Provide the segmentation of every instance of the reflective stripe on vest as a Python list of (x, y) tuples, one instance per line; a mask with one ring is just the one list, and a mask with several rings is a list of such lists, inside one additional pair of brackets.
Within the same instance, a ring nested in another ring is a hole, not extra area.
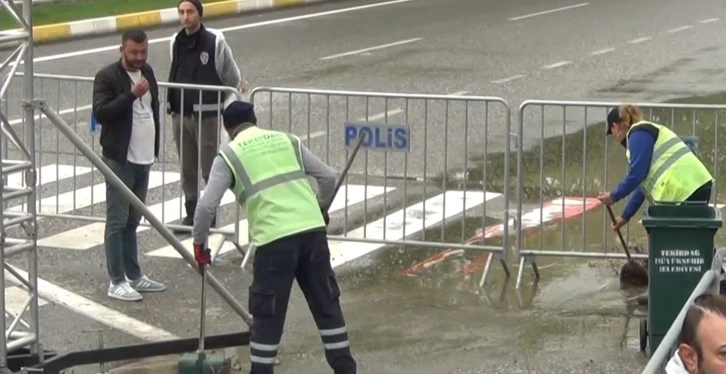
[(653, 154), (651, 162), (651, 167), (655, 164), (656, 160), (660, 160), (669, 149), (680, 145), (680, 147), (666, 159), (662, 163), (652, 174), (649, 171), (649, 176), (643, 184), (643, 187), (649, 191), (651, 191), (656, 181), (671, 167), (682, 158), (692, 152), (690, 148), (678, 137), (674, 137), (667, 140), (655, 148)]
[(284, 183), (307, 178), (302, 162), (299, 144), (297, 140), (288, 134), (286, 134), (291, 142), (297, 159), (300, 166), (299, 170), (289, 172), (271, 177), (253, 184), (250, 178), (237, 155), (229, 145), (225, 145), (221, 151), (229, 161), (239, 177), (244, 188), (240, 196), (238, 196), (238, 201), (243, 204), (247, 201), (247, 199), (265, 189)]
[(325, 226), (319, 202), (308, 179), (302, 164), (302, 145), (298, 138), (293, 135), (281, 132), (261, 129), (253, 125), (234, 135), (232, 140), (219, 152), (219, 156), (223, 159), (234, 175), (234, 184), (232, 191), (244, 209), (248, 224), (250, 243), (259, 248), (279, 239), (310, 230), (324, 230)]
[[(651, 126), (658, 130), (651, 161), (650, 169), (645, 179), (641, 184), (641, 190), (651, 203), (658, 200), (675, 202), (684, 201), (701, 186), (713, 179), (708, 170), (687, 145), (672, 131), (664, 126), (645, 121), (641, 121), (632, 125), (625, 136), (629, 136), (631, 131), (639, 126)], [(626, 155), (629, 161), (631, 160), (630, 151), (628, 148)]]

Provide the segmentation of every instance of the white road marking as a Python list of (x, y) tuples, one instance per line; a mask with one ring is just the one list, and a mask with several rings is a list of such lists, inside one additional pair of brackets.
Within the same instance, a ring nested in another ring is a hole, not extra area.
[[(106, 201), (106, 182), (77, 189), (49, 197), (44, 198), (37, 202), (37, 212), (47, 214), (63, 214), (74, 210), (81, 209)], [(174, 183), (180, 179), (180, 173), (151, 171), (149, 178), (149, 189), (155, 188), (170, 183)], [(20, 212), (26, 211), (25, 204), (10, 207), (9, 211)]]
[[(431, 227), (460, 214), (464, 211), (474, 208), (492, 199), (503, 195), (497, 193), (466, 191), (466, 201), (464, 201), (464, 191), (448, 191), (442, 194), (390, 214), (385, 217), (385, 227), (383, 218), (348, 232), (344, 237), (351, 238), (365, 238), (377, 240), (400, 240)], [(361, 257), (386, 246), (385, 244), (340, 241), (332, 238), (329, 242), (331, 256), (331, 262), (334, 268), (345, 263)]]
[(386, 112), (379, 113), (372, 115), (367, 118), (365, 117), (358, 119), (358, 121), (375, 121), (399, 114), (404, 112), (402, 109), (398, 108), (394, 109), (393, 109)]
[(409, 39), (385, 44), (371, 47), (363, 49), (351, 51), (343, 53), (328, 56), (319, 58), (322, 60), (328, 60), (348, 56), (359, 54), (376, 50), (384, 49), (415, 42), (422, 40), (422, 38), (413, 38)]
[(569, 61), (561, 61), (559, 62), (544, 66), (543, 68), (546, 69), (552, 69), (565, 66), (571, 64), (571, 62)]
[[(242, 30), (266, 26), (309, 19), (350, 12), (392, 5), (405, 3), (413, 0), (394, 0), (389, 1), (334, 10), (302, 15), (247, 24), (218, 29), (224, 33)], [(35, 58), (34, 63), (49, 61), (111, 51), (118, 51), (118, 45), (112, 45), (103, 47), (77, 51), (54, 55)], [(149, 40), (149, 44), (161, 43), (170, 41), (171, 35), (168, 37), (153, 39)]]
[(568, 10), (583, 7), (589, 5), (589, 3), (583, 3), (574, 5), (558, 8), (540, 12), (525, 15), (511, 18), (508, 19), (511, 21), (516, 21), (520, 20), (548, 14)]
[(684, 26), (683, 26), (667, 30), (668, 33), (674, 33), (682, 31), (689, 29), (690, 29), (694, 26), (688, 25)]
[(652, 40), (652, 37), (644, 37), (636, 39), (635, 39), (628, 42), (630, 44), (638, 44), (643, 42)]
[(716, 22), (720, 20), (719, 18), (709, 18), (711, 19), (706, 19), (699, 22), (702, 24), (706, 24)]
[[(15, 286), (5, 288), (5, 309), (18, 316), (21, 312), (24, 305), (29, 297), (29, 293), (25, 291), (25, 290)], [(42, 298), (38, 298), (38, 306), (40, 307), (48, 304), (48, 302)]]
[[(146, 341), (160, 341), (172, 339), (178, 339), (178, 337), (169, 332), (150, 325), (121, 313), (117, 311), (94, 302), (84, 297), (62, 288), (38, 277), (37, 282), (38, 296), (53, 303), (67, 308), (72, 311), (85, 316), (88, 318)], [(5, 276), (10, 282), (14, 283), (23, 288), (25, 287), (11, 274), (6, 269)], [(9, 264), (5, 264), (27, 280), (28, 273), (20, 269)]]
[(520, 75), (515, 75), (508, 77), (492, 81), (491, 83), (496, 84), (501, 84), (505, 83), (524, 78), (527, 76), (525, 75)]
[[(79, 227), (75, 229), (65, 231), (55, 235), (38, 240), (38, 246), (59, 249), (86, 250), (100, 245), (104, 243), (105, 223), (99, 222)], [(177, 197), (148, 207), (151, 212), (159, 219), (166, 224), (181, 219), (186, 213), (181, 209), (183, 201), (182, 197)], [(220, 205), (221, 206), (235, 202), (236, 200), (232, 192), (229, 189), (224, 195)], [(136, 233), (141, 233), (152, 228), (149, 226), (139, 226)], [(148, 224), (145, 218), (142, 218), (142, 223)]]
[[(392, 187), (385, 188), (381, 186), (363, 185), (348, 184), (341, 187), (332, 204), (329, 211), (331, 213), (338, 211), (356, 204), (394, 190)], [(147, 253), (144, 255), (155, 257), (177, 258), (181, 259), (182, 257), (173, 246), (168, 245)], [(237, 239), (237, 243), (243, 245), (248, 243), (248, 224), (246, 219), (239, 220), (239, 235)], [(213, 234), (209, 236), (207, 241), (210, 248), (217, 248), (224, 237), (222, 234)], [(235, 249), (234, 245), (226, 241), (220, 250), (219, 255)], [(191, 252), (193, 245), (193, 238), (189, 238), (181, 242), (184, 248)], [(233, 223), (220, 228), (220, 230), (229, 231), (233, 231), (235, 224)], [(346, 205), (346, 190), (348, 200)]]
[[(374, 114), (369, 116), (368, 118), (364, 117), (358, 119), (359, 122), (368, 121), (376, 121), (382, 119), (389, 118), (392, 116), (399, 114), (404, 113), (404, 110), (400, 108), (396, 108), (383, 112)], [(468, 91), (458, 91), (445, 96), (462, 96), (471, 93)]]
[(616, 50), (615, 48), (607, 48), (605, 49), (599, 50), (591, 53), (592, 56), (595, 56), (605, 54), (612, 52)]
[[(36, 185), (52, 183), (76, 176), (81, 176), (91, 172), (93, 168), (69, 165), (57, 164), (50, 164), (37, 169), (38, 176), (36, 181)], [(18, 172), (7, 175), (7, 186), (10, 187), (19, 188), (26, 185), (24, 181), (23, 173)]]
[[(58, 112), (59, 115), (63, 115), (67, 114), (74, 113), (74, 111), (80, 112), (85, 111), (92, 109), (92, 105), (84, 105), (84, 106), (73, 108), (64, 109)], [(14, 119), (10, 121), (9, 122), (10, 125), (15, 125), (20, 124), (23, 122), (23, 118), (17, 118), (19, 119)], [(48, 118), (44, 115), (37, 115), (35, 119), (37, 121), (41, 119), (41, 117), (44, 118)]]

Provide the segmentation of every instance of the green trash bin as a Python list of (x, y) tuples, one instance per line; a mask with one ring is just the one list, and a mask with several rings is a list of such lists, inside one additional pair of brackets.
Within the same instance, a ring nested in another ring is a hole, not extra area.
[(723, 225), (720, 211), (705, 203), (674, 203), (660, 202), (649, 206), (642, 221), (643, 225), (648, 233), (649, 245), (648, 320), (641, 322), (641, 350), (644, 351), (647, 344), (650, 353), (655, 351), (695, 287), (699, 282), (706, 271), (710, 269), (714, 253), (714, 242), (716, 233)]

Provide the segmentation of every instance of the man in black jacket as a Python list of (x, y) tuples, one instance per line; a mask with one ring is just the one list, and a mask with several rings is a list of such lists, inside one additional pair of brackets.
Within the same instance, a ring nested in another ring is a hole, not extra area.
[[(93, 93), (93, 114), (102, 127), (100, 138), (103, 160), (107, 165), (141, 201), (146, 202), (151, 165), (158, 159), (160, 138), (158, 85), (152, 67), (146, 63), (148, 51), (148, 38), (143, 30), (130, 30), (123, 33), (121, 49), (122, 58), (100, 70), (95, 77)], [(117, 189), (107, 182), (106, 198), (107, 211), (104, 241), (108, 273), (111, 281), (107, 296), (125, 301), (142, 301), (141, 292), (160, 292), (165, 290), (166, 286), (143, 275), (138, 264), (138, 246), (136, 233), (142, 216)]]
[[(219, 149), (221, 127), (218, 114), (224, 109), (224, 103), (228, 98), (226, 94), (215, 91), (208, 91), (169, 89), (168, 95), (169, 111), (172, 115), (173, 134), (181, 165), (181, 184), (185, 199), (186, 217), (181, 221), (182, 225), (193, 226), (193, 220), (199, 195), (199, 169), (203, 180), (208, 183), (212, 163)], [(170, 46), (171, 64), (169, 82), (214, 86), (226, 86), (236, 88), (241, 87), (241, 74), (223, 34), (218, 30), (206, 28), (202, 23), (203, 7), (199, 0), (180, 0), (177, 8), (180, 20), (184, 28), (171, 37)]]

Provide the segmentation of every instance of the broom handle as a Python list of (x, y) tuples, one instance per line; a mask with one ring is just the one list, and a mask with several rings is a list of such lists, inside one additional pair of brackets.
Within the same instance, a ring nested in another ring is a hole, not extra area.
[(327, 214), (338, 192), (347, 176), (348, 173), (362, 144), (364, 139), (364, 135), (361, 135), (352, 153), (347, 162), (345, 167), (342, 172), (340, 177), (337, 182), (331, 198), (324, 210)]
[[(628, 249), (627, 244), (619, 228), (616, 230), (616, 232), (627, 257), (628, 261), (632, 261), (632, 259)], [(611, 207), (612, 206), (606, 206), (606, 208), (608, 212), (612, 222), (614, 224), (617, 222), (613, 211)]]

